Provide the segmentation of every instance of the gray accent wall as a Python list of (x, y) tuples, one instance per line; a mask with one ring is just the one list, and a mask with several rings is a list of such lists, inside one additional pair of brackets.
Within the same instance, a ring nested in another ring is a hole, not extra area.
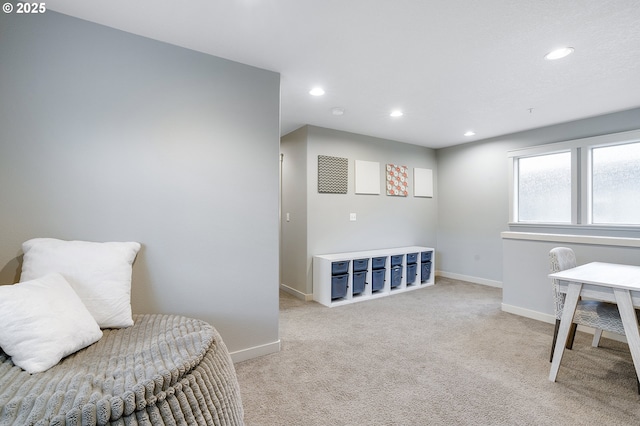
[(551, 234), (544, 234), (537, 240), (530, 240), (518, 239), (517, 235), (503, 238), (504, 262), (504, 282), (502, 308), (506, 311), (551, 322), (555, 320), (554, 304), (552, 294), (551, 280), (547, 276), (550, 270), (549, 251), (555, 247), (569, 247), (575, 252), (577, 265), (596, 261), (623, 264), (640, 265), (640, 241), (635, 242), (635, 247), (630, 245), (630, 241), (623, 241), (619, 243), (598, 241), (598, 238), (584, 238), (576, 237), (568, 238)]
[[(546, 228), (520, 227), (510, 230), (508, 222), (508, 172), (507, 153), (512, 150), (539, 145), (632, 130), (640, 128), (640, 108), (627, 111), (590, 118), (503, 136), (472, 143), (437, 150), (438, 178), (438, 233), (437, 238), (439, 257), (438, 270), (445, 273), (502, 283), (503, 249), (500, 233), (504, 231), (575, 233), (576, 229), (564, 228)], [(616, 236), (638, 237), (637, 232), (616, 232)]]
[(305, 297), (306, 291), (307, 258), (307, 142), (308, 126), (305, 126), (281, 138), (280, 148), (282, 155), (281, 171), (282, 180), (281, 203), (281, 283), (285, 285), (284, 289), (288, 290), (297, 296)]
[[(295, 178), (295, 182), (284, 182), (282, 217), (283, 239), (282, 244), (283, 286), (298, 295), (308, 298), (313, 293), (312, 272), (312, 259), (313, 255), (417, 245), (421, 246), (436, 247), (438, 190), (432, 198), (418, 198), (413, 196), (413, 171), (414, 167), (432, 169), (434, 174), (434, 187), (437, 189), (435, 151), (429, 148), (313, 126), (306, 126), (282, 138), (283, 166), (283, 177)], [(348, 158), (348, 194), (318, 193), (318, 159), (319, 155)], [(355, 160), (360, 160), (380, 163), (380, 195), (355, 194), (355, 181), (354, 168)], [(410, 192), (408, 197), (386, 196), (384, 166), (389, 163), (407, 166), (409, 170)], [(350, 221), (349, 213), (356, 213), (356, 221)], [(291, 213), (290, 222), (286, 222), (286, 212)], [(306, 250), (302, 250), (306, 240)]]
[(143, 247), (134, 265), (132, 300), (134, 313), (179, 313), (207, 320), (218, 329), (236, 360), (278, 350), (278, 252), (279, 74), (122, 32), (50, 11), (42, 15), (0, 15), (0, 283), (7, 284), (19, 280), (22, 241), (36, 237), (101, 241), (139, 241)]

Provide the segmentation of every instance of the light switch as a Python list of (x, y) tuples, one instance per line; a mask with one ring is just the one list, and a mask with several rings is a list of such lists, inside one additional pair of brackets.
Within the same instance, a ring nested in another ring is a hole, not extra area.
[(356, 221), (356, 213), (350, 213), (350, 221)]
[(290, 220), (290, 213), (287, 212), (286, 215), (286, 221), (289, 222)]

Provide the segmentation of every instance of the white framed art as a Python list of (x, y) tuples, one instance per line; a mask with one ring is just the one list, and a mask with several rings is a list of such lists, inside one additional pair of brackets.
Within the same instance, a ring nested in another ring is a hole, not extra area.
[(355, 194), (380, 194), (380, 163), (378, 162), (355, 160)]
[(414, 168), (414, 197), (433, 197), (433, 173), (431, 169), (418, 168)]

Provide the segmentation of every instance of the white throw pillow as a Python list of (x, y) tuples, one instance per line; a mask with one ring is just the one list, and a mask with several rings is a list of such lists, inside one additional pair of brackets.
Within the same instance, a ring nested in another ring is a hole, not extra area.
[(30, 373), (42, 372), (57, 364), (61, 359), (99, 340), (102, 336), (102, 332), (94, 319), (75, 292), (61, 274), (52, 273), (38, 279), (11, 285), (0, 285), (0, 346), (5, 353), (12, 357), (13, 363)]
[(133, 325), (131, 305), (131, 285), (132, 265), (141, 245), (136, 242), (108, 242), (66, 241), (48, 238), (36, 238), (24, 242), (22, 246), (24, 255), (20, 282), (35, 279), (52, 272), (58, 272), (62, 274), (75, 291), (101, 328), (121, 328)]

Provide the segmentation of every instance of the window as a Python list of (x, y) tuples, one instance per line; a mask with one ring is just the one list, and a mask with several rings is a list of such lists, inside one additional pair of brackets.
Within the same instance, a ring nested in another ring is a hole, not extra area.
[(520, 158), (518, 160), (518, 222), (542, 222), (571, 223), (571, 152), (560, 153)]
[(640, 224), (640, 142), (628, 144), (600, 147), (591, 149), (592, 161), (592, 224)]
[(510, 178), (510, 223), (515, 224), (627, 226), (640, 226), (640, 131), (633, 131), (540, 146), (509, 152)]

